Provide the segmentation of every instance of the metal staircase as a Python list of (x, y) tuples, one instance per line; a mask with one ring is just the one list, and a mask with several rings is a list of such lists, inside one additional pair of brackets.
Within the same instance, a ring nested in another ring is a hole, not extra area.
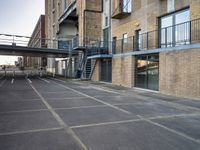
[(92, 55), (91, 50), (85, 49), (87, 50), (82, 53), (79, 63), (80, 61), (79, 65), (76, 75), (77, 78), (86, 79), (91, 79), (92, 74), (96, 63), (96, 60), (87, 59), (89, 58), (87, 57)]

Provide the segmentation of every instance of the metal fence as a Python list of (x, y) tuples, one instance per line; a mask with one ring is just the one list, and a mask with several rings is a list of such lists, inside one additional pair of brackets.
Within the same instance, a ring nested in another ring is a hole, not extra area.
[(171, 26), (157, 30), (144, 33), (137, 36), (127, 37), (129, 38), (117, 40), (112, 42), (113, 52), (115, 54), (130, 52), (136, 51), (140, 51), (153, 49), (160, 48), (174, 47), (182, 45), (192, 44), (196, 43), (200, 43), (200, 19), (196, 19), (198, 20), (194, 20), (175, 25), (176, 26)]
[(34, 38), (26, 36), (13, 35), (5, 34), (0, 34), (0, 45), (20, 46), (22, 47), (39, 48), (57, 49), (67, 50), (71, 50), (71, 40), (57, 40), (42, 38)]

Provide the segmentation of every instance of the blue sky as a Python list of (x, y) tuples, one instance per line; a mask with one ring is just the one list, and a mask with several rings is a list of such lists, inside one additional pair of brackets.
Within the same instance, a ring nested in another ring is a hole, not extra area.
[[(7, 34), (11, 34), (27, 36), (31, 36), (32, 33), (35, 26), (40, 15), (45, 13), (45, 9), (44, 2), (46, 0), (0, 0), (0, 33)], [(16, 61), (16, 57), (1, 57), (0, 55), (0, 64), (8, 62), (14, 62), (15, 59)]]

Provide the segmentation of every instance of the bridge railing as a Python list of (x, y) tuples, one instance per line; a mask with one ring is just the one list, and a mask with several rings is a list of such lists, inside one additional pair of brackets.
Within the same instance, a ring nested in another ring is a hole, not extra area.
[(43, 38), (37, 38), (25, 36), (14, 35), (6, 34), (0, 34), (0, 45), (20, 46), (23, 47), (40, 48), (57, 49), (67, 50), (70, 51), (71, 49), (71, 40), (58, 40)]

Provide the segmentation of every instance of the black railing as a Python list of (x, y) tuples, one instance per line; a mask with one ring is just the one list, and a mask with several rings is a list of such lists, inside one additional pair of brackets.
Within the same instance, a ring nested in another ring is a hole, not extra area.
[(83, 38), (80, 38), (77, 36), (72, 39), (72, 50), (77, 50), (75, 49), (86, 51), (87, 49), (87, 51), (90, 55), (107, 54), (108, 54), (109, 49), (109, 45), (113, 44), (112, 43), (107, 41), (106, 42), (104, 41), (98, 40), (91, 38), (87, 37)]
[(35, 38), (26, 36), (14, 35), (4, 34), (0, 34), (0, 45), (17, 46), (23, 47), (36, 48), (42, 48), (55, 49), (59, 49), (66, 50), (68, 51), (72, 49), (71, 46), (71, 40), (58, 40), (43, 38)]
[(157, 30), (144, 33), (137, 36), (127, 37), (129, 38), (117, 40), (112, 42), (113, 52), (115, 54), (131, 52), (136, 51), (140, 51), (153, 49), (160, 48), (174, 47), (182, 45), (192, 44), (196, 43), (200, 43), (200, 19), (196, 19), (198, 20), (194, 20), (187, 22), (186, 22), (172, 26), (171, 26)]

